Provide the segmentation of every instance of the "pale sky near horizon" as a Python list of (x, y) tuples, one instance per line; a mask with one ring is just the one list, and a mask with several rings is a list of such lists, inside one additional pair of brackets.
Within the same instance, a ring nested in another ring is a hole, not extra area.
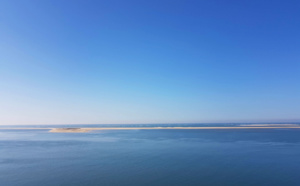
[(0, 0), (0, 125), (23, 124), (94, 124), (117, 123), (185, 123), (212, 122), (269, 122), (300, 121), (300, 1), (293, 0), (240, 1), (236, 0), (150, 0), (103, 0), (99, 1), (85, 0), (64, 0), (60, 1), (46, 0)]

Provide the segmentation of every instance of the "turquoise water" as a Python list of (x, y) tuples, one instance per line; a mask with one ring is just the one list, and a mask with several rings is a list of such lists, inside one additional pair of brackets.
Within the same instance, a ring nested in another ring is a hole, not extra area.
[(226, 130), (131, 130), (99, 131), (87, 133), (49, 133), (45, 130), (0, 130), (0, 186), (57, 186), (61, 185), (68, 186), (90, 185), (113, 186), (155, 186), (170, 185), (174, 186), (189, 185), (212, 185), (233, 186), (268, 185), (277, 186), (281, 185), (300, 186), (300, 129), (245, 129), (234, 130), (228, 129)]

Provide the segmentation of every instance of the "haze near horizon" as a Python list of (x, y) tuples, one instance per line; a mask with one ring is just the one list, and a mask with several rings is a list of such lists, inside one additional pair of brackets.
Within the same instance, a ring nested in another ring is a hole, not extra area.
[(300, 34), (300, 2), (295, 0), (240, 1), (234, 0), (229, 1), (211, 0), (195, 1), (191, 0), (183, 1), (160, 0), (144, 1), (131, 0), (125, 1), (117, 0), (87, 1), (79, 0), (69, 1), (1, 0), (0, 6), (0, 125), (25, 124), (93, 124), (122, 123), (188, 123), (211, 122), (271, 122), (300, 121)]

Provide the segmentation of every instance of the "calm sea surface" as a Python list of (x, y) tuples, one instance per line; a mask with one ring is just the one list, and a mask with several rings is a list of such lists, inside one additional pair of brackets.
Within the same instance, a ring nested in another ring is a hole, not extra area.
[(234, 130), (228, 129), (226, 130), (128, 130), (100, 131), (85, 133), (49, 133), (45, 130), (0, 130), (0, 186), (75, 186), (84, 185), (119, 186), (175, 186), (190, 185), (251, 186), (280, 186), (284, 185), (295, 186), (300, 186), (300, 129), (244, 129)]

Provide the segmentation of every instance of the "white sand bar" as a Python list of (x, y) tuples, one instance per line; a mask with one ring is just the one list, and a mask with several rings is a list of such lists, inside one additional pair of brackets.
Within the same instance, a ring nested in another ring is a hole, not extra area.
[(264, 126), (258, 125), (246, 126), (226, 127), (109, 127), (85, 128), (0, 128), (0, 130), (49, 130), (49, 132), (56, 133), (83, 133), (96, 130), (155, 130), (174, 129), (178, 129), (182, 130), (187, 129), (195, 129), (199, 130), (212, 129), (210, 130), (219, 129), (300, 129), (300, 125), (286, 125), (283, 124), (279, 125), (275, 125), (277, 126), (271, 125)]

